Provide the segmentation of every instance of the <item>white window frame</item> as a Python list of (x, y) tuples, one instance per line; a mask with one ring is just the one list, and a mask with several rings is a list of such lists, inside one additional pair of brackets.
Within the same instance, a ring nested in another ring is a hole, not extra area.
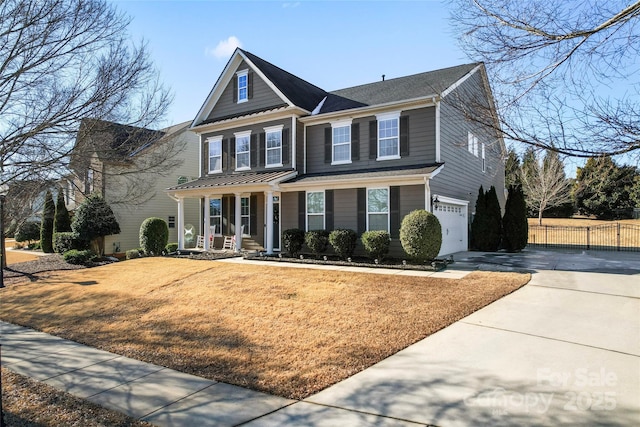
[(471, 132), (468, 132), (468, 151), (475, 156), (478, 157), (478, 137)]
[[(370, 215), (380, 215), (387, 214), (387, 227), (385, 231), (390, 232), (390, 191), (389, 187), (367, 187), (366, 192), (367, 190), (366, 208), (367, 212), (366, 219), (366, 227), (367, 231), (371, 231), (370, 228)], [(369, 206), (369, 192), (373, 190), (386, 190), (387, 194), (387, 213), (375, 212), (371, 212)]]
[[(211, 197), (209, 200), (209, 224), (210, 228), (212, 226), (211, 222), (211, 218), (216, 218), (216, 217), (220, 219), (219, 222), (220, 226), (216, 228), (214, 236), (222, 236), (223, 213), (223, 199), (220, 195), (215, 197)], [(219, 200), (220, 206), (220, 214), (218, 215), (211, 215), (211, 203), (215, 200)]]
[[(331, 165), (349, 164), (352, 163), (351, 154), (351, 147), (352, 139), (351, 130), (352, 120), (342, 120), (342, 121), (331, 122), (332, 132), (332, 160)], [(342, 128), (348, 128), (348, 141), (336, 144), (335, 139), (335, 131)], [(348, 145), (348, 150), (349, 158), (341, 160), (336, 160), (335, 151), (336, 147)]]
[[(247, 102), (249, 94), (248, 69), (247, 69), (236, 72), (237, 86), (237, 103)], [(241, 78), (244, 77), (245, 85), (241, 86)], [(242, 89), (244, 89), (245, 96), (241, 98)]]
[[(309, 216), (318, 216), (316, 217), (322, 216), (322, 228), (320, 229), (325, 229), (326, 225), (326, 194), (324, 190), (318, 191), (307, 191), (305, 194), (305, 213), (306, 231), (310, 231), (309, 228)], [(309, 213), (309, 194), (322, 193), (323, 204), (322, 209), (322, 213), (313, 212), (315, 213)]]
[(485, 149), (485, 145), (483, 142), (481, 145), (482, 167), (482, 171), (483, 173), (486, 172), (486, 166)]
[[(400, 159), (400, 116), (401, 112), (397, 111), (398, 112), (393, 112), (381, 114), (376, 115), (377, 125), (377, 161)], [(396, 120), (397, 124), (397, 136), (395, 137), (397, 140), (396, 150), (396, 154), (383, 156), (380, 155), (380, 146), (382, 140), (392, 139), (394, 137), (380, 138), (380, 128), (381, 122), (390, 120)]]
[(90, 167), (87, 172), (87, 180), (89, 193), (93, 193), (94, 189), (94, 170)]
[[(265, 168), (282, 167), (283, 165), (282, 161), (283, 155), (282, 151), (283, 147), (282, 132), (284, 125), (275, 126), (269, 127), (264, 128), (265, 134)], [(268, 135), (271, 133), (278, 133), (280, 143), (279, 147), (275, 147), (271, 148), (268, 147)], [(280, 157), (280, 162), (271, 164), (268, 162), (269, 156), (269, 151), (279, 151)]]
[[(239, 132), (234, 134), (235, 138), (235, 171), (251, 170), (251, 131), (245, 131)], [(248, 142), (246, 151), (238, 152), (238, 140), (243, 138), (247, 138)], [(248, 159), (247, 162), (247, 166), (238, 167), (238, 154), (246, 154)]]
[[(214, 137), (207, 138), (208, 148), (208, 173), (222, 173), (222, 136), (216, 136)], [(218, 158), (219, 156), (220, 162), (220, 168), (216, 169), (212, 169), (212, 158)], [(211, 156), (212, 148), (214, 144), (219, 144), (219, 155)]]
[[(240, 202), (241, 210), (240, 214), (241, 218), (241, 227), (246, 217), (246, 226), (243, 230), (242, 237), (250, 237), (251, 233), (251, 200), (250, 196), (241, 196), (241, 204)], [(242, 211), (243, 201), (247, 200), (246, 201), (246, 215)]]

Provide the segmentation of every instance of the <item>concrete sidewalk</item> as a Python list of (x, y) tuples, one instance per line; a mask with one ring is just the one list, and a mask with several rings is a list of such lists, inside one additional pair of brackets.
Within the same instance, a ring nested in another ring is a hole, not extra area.
[(534, 271), (530, 284), (375, 365), (300, 402), (294, 401), (196, 377), (98, 350), (35, 331), (0, 322), (3, 347), (3, 366), (89, 400), (160, 426), (227, 426), (236, 425), (265, 426), (399, 426), (430, 425), (453, 426), (485, 425), (502, 426), (537, 425), (635, 425), (640, 416), (640, 254), (607, 254), (530, 251), (520, 254), (459, 254), (447, 277), (466, 274), (472, 268)]

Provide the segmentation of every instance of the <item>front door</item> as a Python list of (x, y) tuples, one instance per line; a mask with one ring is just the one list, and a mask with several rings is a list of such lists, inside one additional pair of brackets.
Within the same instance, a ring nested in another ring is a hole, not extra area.
[(280, 238), (281, 234), (280, 229), (280, 196), (273, 196), (273, 249), (280, 251)]

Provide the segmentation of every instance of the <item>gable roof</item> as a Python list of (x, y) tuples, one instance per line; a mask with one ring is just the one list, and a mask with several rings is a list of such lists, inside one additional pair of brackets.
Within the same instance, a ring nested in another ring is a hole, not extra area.
[[(480, 64), (472, 63), (391, 79), (342, 89), (330, 92), (332, 95), (366, 105), (375, 105), (412, 99), (440, 94), (453, 85)], [(330, 105), (325, 104), (319, 113), (338, 111), (345, 109), (342, 104)]]

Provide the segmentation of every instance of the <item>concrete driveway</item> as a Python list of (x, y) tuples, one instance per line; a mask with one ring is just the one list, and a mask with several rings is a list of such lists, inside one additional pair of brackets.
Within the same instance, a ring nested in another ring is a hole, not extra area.
[(545, 251), (532, 250), (519, 254), (496, 254), (466, 253), (456, 254), (454, 268), (476, 268), (494, 270), (532, 270), (532, 282), (519, 290), (346, 380), (304, 400), (257, 419), (247, 425), (264, 426), (295, 425), (329, 426), (342, 425), (425, 425), (452, 426), (488, 425), (497, 426), (545, 425), (636, 425), (640, 419), (640, 253)]

